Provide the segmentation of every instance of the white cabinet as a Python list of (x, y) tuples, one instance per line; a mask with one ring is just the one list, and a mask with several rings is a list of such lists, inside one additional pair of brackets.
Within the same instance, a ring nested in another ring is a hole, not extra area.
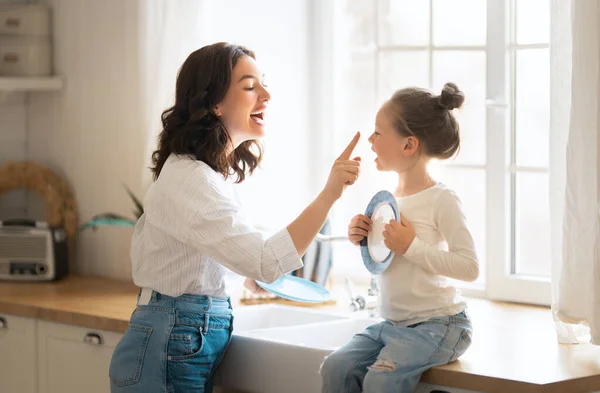
[(112, 353), (123, 334), (43, 321), (38, 321), (38, 345), (39, 393), (108, 393), (110, 389), (108, 372)]
[(13, 393), (35, 393), (37, 389), (36, 336), (36, 320), (34, 319), (19, 317), (10, 315), (0, 314), (0, 392)]

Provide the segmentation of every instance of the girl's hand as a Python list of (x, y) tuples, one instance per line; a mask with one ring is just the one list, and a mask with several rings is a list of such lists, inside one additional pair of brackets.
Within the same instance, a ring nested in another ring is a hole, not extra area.
[(372, 220), (368, 217), (362, 214), (359, 214), (352, 218), (352, 219), (348, 226), (348, 236), (351, 243), (355, 245), (359, 245), (362, 240), (367, 236), (368, 236), (368, 232), (372, 230)]
[(250, 291), (252, 293), (256, 295), (267, 295), (270, 293), (264, 289), (257, 284), (255, 280), (248, 278), (247, 277), (244, 283), (244, 287)]
[(412, 225), (408, 220), (407, 221), (401, 213), (400, 216), (400, 222), (394, 220), (390, 220), (389, 224), (386, 225), (383, 234), (385, 246), (396, 254), (403, 255), (408, 249), (416, 236), (416, 234)]
[(328, 201), (332, 203), (339, 199), (348, 185), (354, 184), (358, 177), (360, 172), (360, 157), (356, 157), (351, 160), (350, 157), (360, 137), (360, 133), (357, 133), (350, 143), (334, 163), (323, 192)]

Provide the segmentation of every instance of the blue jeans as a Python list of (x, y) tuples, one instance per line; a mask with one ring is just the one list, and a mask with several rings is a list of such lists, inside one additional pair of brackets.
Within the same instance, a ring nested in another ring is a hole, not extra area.
[(386, 321), (370, 326), (363, 332), (354, 336), (350, 342), (326, 358), (321, 370), (323, 381), (323, 393), (410, 393), (414, 392), (423, 372), (435, 366), (446, 364), (455, 361), (465, 352), (471, 343), (472, 327), (470, 320), (465, 311), (453, 316), (432, 318), (424, 322), (406, 327), (397, 327)]
[(155, 393), (212, 392), (212, 377), (230, 342), (233, 325), (233, 318), (230, 300), (197, 295), (183, 295), (176, 298), (162, 295), (153, 291), (148, 305), (139, 305), (131, 316), (130, 325), (113, 353), (109, 373), (112, 393)]

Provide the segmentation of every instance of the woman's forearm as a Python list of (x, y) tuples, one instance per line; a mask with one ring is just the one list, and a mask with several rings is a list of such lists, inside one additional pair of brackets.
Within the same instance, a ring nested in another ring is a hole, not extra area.
[(288, 231), (299, 255), (303, 256), (313, 240), (317, 235), (324, 224), (331, 208), (335, 202), (332, 198), (328, 198), (324, 193), (321, 193), (294, 221), (287, 226)]

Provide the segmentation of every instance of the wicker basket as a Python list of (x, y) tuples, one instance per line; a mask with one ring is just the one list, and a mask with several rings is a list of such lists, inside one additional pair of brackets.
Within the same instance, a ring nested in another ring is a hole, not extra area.
[(42, 197), (45, 203), (46, 220), (50, 226), (62, 227), (71, 240), (76, 234), (78, 229), (78, 214), (73, 191), (65, 181), (48, 168), (30, 161), (20, 161), (18, 162), (8, 162), (0, 167), (0, 196), (5, 193), (17, 189), (26, 189), (35, 192)]

